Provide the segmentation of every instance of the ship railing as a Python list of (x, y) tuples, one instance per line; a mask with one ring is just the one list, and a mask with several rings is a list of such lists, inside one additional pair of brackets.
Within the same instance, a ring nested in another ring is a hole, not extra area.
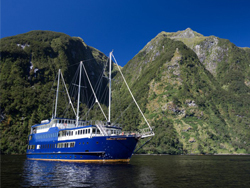
[[(65, 119), (61, 120), (62, 123), (57, 122), (56, 125), (59, 129), (74, 128), (78, 126), (76, 126), (76, 122), (77, 121), (73, 120), (74, 121)], [(95, 121), (94, 120), (90, 120), (88, 121), (79, 121), (78, 127), (82, 127), (90, 125), (94, 125), (95, 123)]]
[(139, 132), (140, 137), (142, 138), (151, 137), (149, 136), (154, 136), (154, 131), (153, 133), (152, 129), (148, 128), (143, 128), (145, 129), (140, 129)]
[(139, 135), (139, 132), (135, 131), (123, 131), (118, 135), (125, 136), (131, 136), (135, 137)]

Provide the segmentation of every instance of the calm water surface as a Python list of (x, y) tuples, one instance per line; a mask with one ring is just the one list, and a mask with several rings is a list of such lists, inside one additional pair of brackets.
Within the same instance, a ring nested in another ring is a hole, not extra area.
[(100, 164), (53, 162), (26, 160), (26, 156), (11, 156), (1, 155), (1, 187), (88, 187), (109, 188), (116, 187), (123, 188), (146, 187), (182, 187), (200, 187), (245, 187), (250, 188), (250, 156), (166, 156), (138, 156), (140, 155), (133, 156), (129, 164)]

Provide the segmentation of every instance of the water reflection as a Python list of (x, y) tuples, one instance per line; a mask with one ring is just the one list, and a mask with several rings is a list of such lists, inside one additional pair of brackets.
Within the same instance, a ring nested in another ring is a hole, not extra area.
[(119, 182), (117, 180), (120, 173), (122, 178), (124, 175), (123, 170), (129, 169), (131, 165), (129, 164), (98, 164), (78, 163), (56, 162), (40, 161), (26, 160), (24, 164), (23, 175), (23, 181), (21, 186), (40, 186), (73, 187), (112, 187), (117, 186), (122, 187), (124, 186), (120, 186)]
[(3, 156), (1, 162), (1, 187), (96, 187), (100, 188), (113, 187), (125, 188), (130, 187), (177, 187), (228, 187), (249, 187), (250, 183), (250, 156), (134, 156), (129, 164), (110, 164), (78, 163), (56, 162), (39, 161), (27, 160), (26, 157), (14, 156)]

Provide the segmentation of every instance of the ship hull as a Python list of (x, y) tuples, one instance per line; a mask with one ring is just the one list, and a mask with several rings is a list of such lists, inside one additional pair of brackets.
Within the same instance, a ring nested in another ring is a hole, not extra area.
[[(99, 137), (85, 138), (74, 140), (54, 141), (56, 140), (44, 142), (35, 142), (30, 144), (41, 145), (41, 149), (36, 149), (38, 148), (27, 150), (27, 158), (33, 160), (57, 161), (80, 162), (129, 162), (138, 141), (137, 137), (127, 136), (101, 136)], [(68, 143), (66, 142), (74, 143), (74, 147), (66, 148), (58, 148), (58, 144), (63, 143)]]

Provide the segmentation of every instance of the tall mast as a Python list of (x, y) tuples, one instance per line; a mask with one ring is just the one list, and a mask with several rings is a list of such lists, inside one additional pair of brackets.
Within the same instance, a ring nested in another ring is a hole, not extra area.
[(112, 54), (112, 52), (110, 52), (109, 57), (109, 111), (108, 120), (108, 124), (112, 123), (111, 122), (111, 64), (112, 58), (111, 60)]
[(56, 97), (55, 110), (54, 117), (56, 117), (57, 113), (57, 109), (58, 97), (59, 87), (60, 73), (61, 72), (59, 68), (58, 78), (57, 89)]
[(76, 125), (77, 126), (78, 126), (79, 116), (79, 111), (80, 97), (80, 93), (81, 83), (81, 79), (82, 65), (82, 60), (80, 63), (80, 69), (79, 78), (78, 93), (78, 97), (77, 110)]

